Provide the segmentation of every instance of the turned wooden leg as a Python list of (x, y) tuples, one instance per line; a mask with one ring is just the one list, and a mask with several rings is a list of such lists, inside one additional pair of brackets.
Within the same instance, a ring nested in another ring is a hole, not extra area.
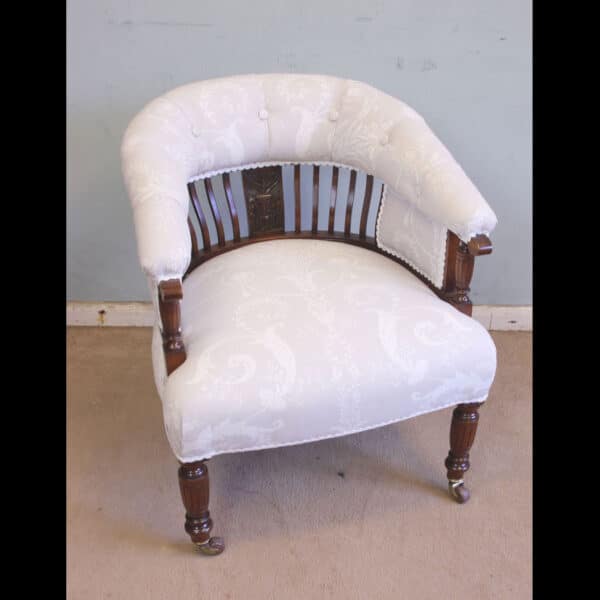
[(449, 484), (449, 491), (452, 497), (459, 503), (466, 503), (470, 497), (470, 492), (464, 485), (463, 476), (470, 467), (469, 456), (469, 451), (474, 441), (479, 418), (478, 409), (482, 403), (459, 404), (453, 412), (450, 434), (450, 450), (445, 462)]
[(224, 549), (224, 543), (222, 538), (209, 536), (213, 525), (208, 509), (209, 499), (209, 485), (208, 468), (203, 460), (191, 463), (182, 463), (178, 471), (181, 494), (186, 513), (185, 530), (202, 553), (209, 555), (220, 554)]

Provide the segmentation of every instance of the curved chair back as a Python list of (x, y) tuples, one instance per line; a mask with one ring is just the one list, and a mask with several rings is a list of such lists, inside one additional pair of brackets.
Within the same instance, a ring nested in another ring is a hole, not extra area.
[(320, 75), (264, 74), (211, 79), (181, 86), (150, 102), (130, 123), (121, 146), (123, 172), (133, 209), (141, 265), (153, 284), (181, 279), (205, 260), (249, 243), (283, 237), (312, 237), (356, 244), (381, 252), (407, 266), (441, 296), (469, 314), (468, 283), (472, 275), (472, 256), (492, 251), (487, 236), (496, 225), (496, 216), (476, 188), (421, 116), (403, 102), (361, 82)]

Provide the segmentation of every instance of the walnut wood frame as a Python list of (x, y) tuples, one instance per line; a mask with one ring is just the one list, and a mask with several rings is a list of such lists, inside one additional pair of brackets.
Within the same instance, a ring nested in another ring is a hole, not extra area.
[[(283, 171), (280, 166), (249, 169), (242, 172), (244, 203), (248, 225), (248, 236), (241, 238), (238, 212), (233, 195), (229, 172), (221, 175), (233, 236), (232, 240), (226, 241), (222, 219), (210, 178), (201, 180), (206, 192), (211, 220), (218, 238), (211, 241), (207, 216), (202, 209), (195, 183), (188, 184), (191, 206), (197, 218), (202, 248), (198, 245), (198, 236), (192, 223), (188, 218), (192, 245), (191, 260), (184, 279), (197, 267), (212, 258), (249, 244), (278, 239), (316, 239), (353, 244), (381, 254), (400, 264), (428, 285), (440, 298), (468, 316), (472, 316), (472, 304), (469, 295), (475, 257), (492, 253), (492, 244), (486, 235), (476, 235), (467, 244), (451, 231), (447, 232), (445, 269), (442, 288), (438, 288), (404, 261), (379, 248), (374, 237), (366, 235), (374, 182), (373, 175), (367, 175), (358, 234), (350, 232), (355, 198), (357, 171), (351, 170), (345, 209), (344, 232), (334, 231), (334, 223), (338, 192), (339, 167), (333, 166), (326, 231), (318, 229), (318, 213), (320, 177), (320, 165), (313, 165), (311, 226), (309, 230), (301, 229), (300, 164), (293, 167), (294, 191), (293, 231), (284, 231)], [(180, 488), (186, 511), (186, 531), (204, 554), (218, 554), (224, 550), (223, 540), (209, 536), (212, 525), (208, 509), (208, 471), (204, 460), (180, 465), (179, 474)], [(479, 404), (460, 404), (454, 410), (450, 435), (450, 450), (445, 462), (451, 496), (459, 503), (467, 502), (470, 495), (464, 484), (463, 476), (469, 467), (469, 452), (477, 430)], [(186, 353), (181, 331), (180, 304), (183, 297), (182, 282), (176, 278), (160, 282), (158, 292), (166, 370), (169, 375), (185, 361)], [(378, 200), (377, 214), (381, 207), (381, 195)]]

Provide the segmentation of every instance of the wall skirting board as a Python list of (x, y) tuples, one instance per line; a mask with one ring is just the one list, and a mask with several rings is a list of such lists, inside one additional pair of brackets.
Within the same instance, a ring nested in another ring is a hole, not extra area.
[[(67, 326), (123, 326), (146, 327), (152, 326), (154, 317), (151, 302), (108, 302), (104, 303), (92, 302), (67, 302)], [(489, 330), (506, 331), (511, 330), (532, 331), (532, 306), (474, 305), (473, 310), (473, 317)]]

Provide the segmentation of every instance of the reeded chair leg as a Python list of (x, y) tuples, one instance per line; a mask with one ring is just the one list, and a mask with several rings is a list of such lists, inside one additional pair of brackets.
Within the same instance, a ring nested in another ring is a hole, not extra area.
[(445, 462), (449, 484), (449, 492), (453, 499), (461, 504), (467, 502), (470, 497), (470, 492), (464, 485), (464, 475), (470, 466), (469, 457), (469, 451), (475, 439), (479, 417), (478, 409), (482, 403), (473, 403), (469, 404), (460, 404), (454, 409), (450, 432), (450, 450)]
[(182, 463), (178, 472), (181, 495), (186, 512), (185, 530), (202, 553), (208, 555), (220, 554), (225, 548), (223, 539), (218, 537), (209, 537), (213, 524), (208, 508), (209, 500), (209, 484), (208, 469), (204, 460), (191, 463)]

